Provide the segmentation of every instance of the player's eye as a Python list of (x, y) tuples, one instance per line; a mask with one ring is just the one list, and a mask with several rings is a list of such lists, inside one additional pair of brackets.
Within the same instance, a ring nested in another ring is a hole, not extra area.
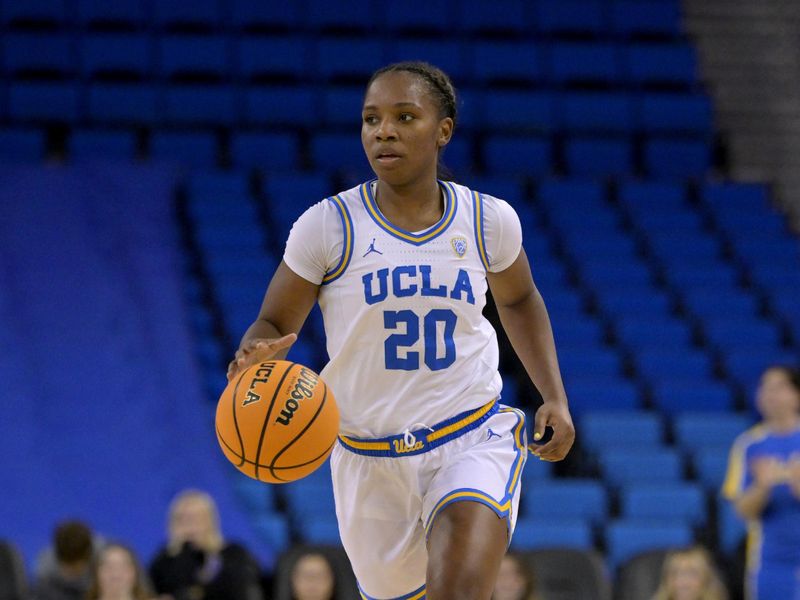
[(412, 121), (415, 118), (413, 114), (407, 113), (402, 113), (400, 116), (400, 121), (403, 122), (408, 122)]
[(378, 120), (377, 116), (373, 115), (365, 115), (363, 118), (364, 123), (368, 124), (369, 125), (375, 125), (378, 121)]

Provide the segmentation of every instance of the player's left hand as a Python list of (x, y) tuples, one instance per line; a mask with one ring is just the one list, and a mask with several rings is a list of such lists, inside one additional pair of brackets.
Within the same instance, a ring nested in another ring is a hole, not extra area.
[(544, 461), (559, 461), (565, 458), (573, 444), (575, 439), (575, 430), (569, 410), (565, 403), (545, 402), (536, 412), (534, 423), (534, 441), (541, 439), (545, 433), (545, 428), (549, 426), (553, 431), (552, 439), (541, 445), (529, 445), (529, 451)]

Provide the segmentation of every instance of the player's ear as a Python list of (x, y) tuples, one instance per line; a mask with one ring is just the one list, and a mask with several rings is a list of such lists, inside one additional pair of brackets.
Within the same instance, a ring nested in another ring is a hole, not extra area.
[(438, 147), (444, 147), (450, 140), (452, 136), (454, 125), (453, 118), (447, 117), (441, 120), (439, 124), (439, 135), (437, 141)]

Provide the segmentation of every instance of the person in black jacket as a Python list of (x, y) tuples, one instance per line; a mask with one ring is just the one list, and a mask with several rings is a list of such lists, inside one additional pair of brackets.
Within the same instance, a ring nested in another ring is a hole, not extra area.
[(150, 565), (150, 574), (153, 585), (157, 593), (175, 600), (263, 600), (259, 566), (250, 553), (242, 545), (225, 542), (221, 532), (216, 505), (210, 495), (197, 490), (187, 490), (179, 494), (172, 502), (169, 514), (168, 541)]

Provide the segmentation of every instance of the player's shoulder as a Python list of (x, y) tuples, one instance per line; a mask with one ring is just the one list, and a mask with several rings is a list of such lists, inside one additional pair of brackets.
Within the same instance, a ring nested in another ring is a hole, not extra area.
[(770, 435), (769, 427), (761, 423), (752, 426), (737, 436), (734, 442), (734, 446), (744, 450), (753, 445), (764, 441), (768, 439)]

